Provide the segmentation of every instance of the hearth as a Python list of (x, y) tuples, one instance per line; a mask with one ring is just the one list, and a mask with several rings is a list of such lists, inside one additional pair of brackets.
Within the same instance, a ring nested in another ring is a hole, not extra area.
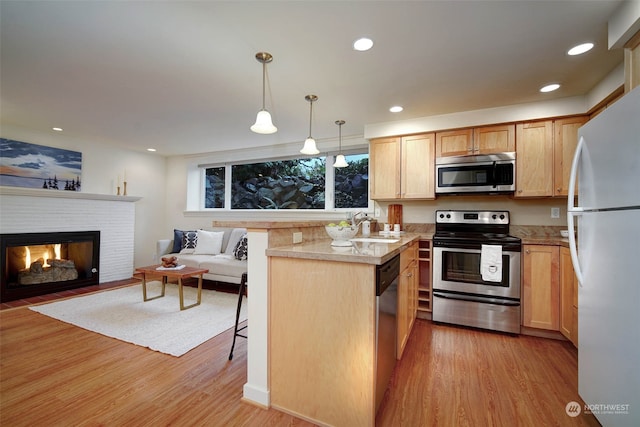
[(95, 284), (99, 283), (98, 267), (99, 263), (100, 231), (75, 231), (73, 232), (22, 233), (0, 235), (0, 241), (2, 276), (0, 290), (0, 302), (16, 300)]

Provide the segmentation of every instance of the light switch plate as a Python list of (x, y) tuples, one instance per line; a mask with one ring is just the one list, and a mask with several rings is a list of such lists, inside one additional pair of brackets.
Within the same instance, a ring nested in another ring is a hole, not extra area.
[(556, 207), (552, 207), (551, 210), (551, 218), (555, 219), (560, 218), (560, 208)]
[(302, 232), (294, 232), (293, 235), (293, 244), (300, 243), (303, 241)]

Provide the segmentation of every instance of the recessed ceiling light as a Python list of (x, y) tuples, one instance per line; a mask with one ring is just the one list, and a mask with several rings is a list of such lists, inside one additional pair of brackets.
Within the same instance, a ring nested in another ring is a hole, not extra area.
[(62, 128), (58, 127), (54, 127), (52, 128), (54, 131), (61, 132), (64, 130)]
[(158, 151), (154, 148), (147, 148), (147, 151), (151, 152), (155, 152)]
[(567, 54), (572, 56), (577, 55), (579, 55), (586, 52), (590, 50), (594, 47), (594, 43), (584, 43), (579, 45), (575, 46), (568, 51)]
[(561, 85), (557, 84), (553, 83), (555, 84), (550, 84), (545, 86), (540, 89), (540, 92), (551, 92), (557, 90), (560, 86)]
[(353, 48), (358, 51), (366, 51), (372, 48), (373, 44), (372, 40), (368, 38), (360, 38), (353, 43)]
[(401, 106), (393, 106), (388, 110), (393, 113), (397, 113), (403, 111), (403, 107)]

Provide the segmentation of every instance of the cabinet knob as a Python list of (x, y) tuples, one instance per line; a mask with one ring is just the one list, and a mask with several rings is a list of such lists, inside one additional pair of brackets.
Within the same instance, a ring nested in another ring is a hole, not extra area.
[(524, 190), (520, 189), (519, 188), (518, 193), (522, 193), (523, 191)]
[(561, 189), (559, 188), (558, 187), (556, 191), (559, 193), (561, 192)]
[(530, 254), (530, 250), (528, 249), (524, 252), (526, 252), (526, 254)]

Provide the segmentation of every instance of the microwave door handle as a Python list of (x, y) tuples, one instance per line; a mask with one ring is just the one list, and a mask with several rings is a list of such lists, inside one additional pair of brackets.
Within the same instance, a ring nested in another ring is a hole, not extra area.
[(497, 166), (496, 161), (494, 161), (492, 167), (492, 177), (493, 187), (494, 189), (497, 188), (497, 176), (496, 170), (497, 172)]

